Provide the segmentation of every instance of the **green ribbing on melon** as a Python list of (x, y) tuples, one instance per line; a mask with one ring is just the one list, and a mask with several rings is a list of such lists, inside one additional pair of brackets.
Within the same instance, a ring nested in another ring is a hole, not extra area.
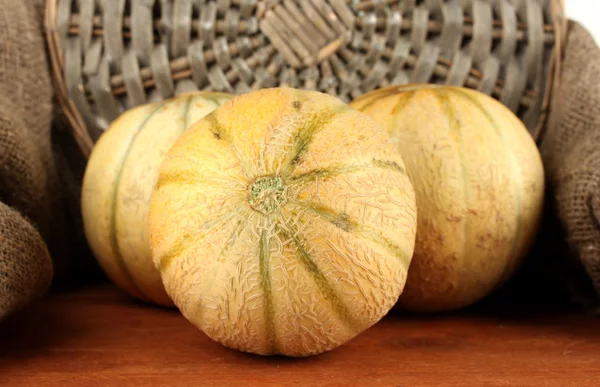
[(113, 122), (96, 143), (87, 164), (82, 187), (81, 206), (86, 237), (94, 255), (106, 274), (115, 284), (135, 297), (148, 302), (166, 306), (174, 306), (166, 293), (159, 274), (152, 261), (148, 239), (147, 218), (150, 199), (164, 155), (177, 138), (192, 124), (234, 96), (227, 94), (198, 92), (184, 94), (171, 99), (135, 107), (125, 112)]
[(527, 254), (538, 232), (544, 197), (544, 169), (537, 146), (521, 121), (507, 108), (495, 99), (471, 89), (440, 85), (405, 85), (385, 88), (368, 93), (351, 102), (351, 106), (367, 114), (386, 129), (403, 158), (417, 197), (418, 219), (416, 244), (406, 286), (398, 305), (406, 309), (429, 312), (454, 310), (468, 306), (482, 299), (501, 286), (510, 278)]
[(396, 302), (403, 288), (415, 241), (416, 208), (413, 188), (405, 171), (404, 162), (386, 133), (372, 119), (334, 98), (323, 93), (275, 87), (245, 94), (224, 104), (181, 136), (166, 155), (151, 202), (149, 221), (153, 257), (163, 279), (166, 291), (186, 318), (210, 337), (230, 348), (265, 355), (307, 356), (325, 352), (345, 343), (380, 320)]

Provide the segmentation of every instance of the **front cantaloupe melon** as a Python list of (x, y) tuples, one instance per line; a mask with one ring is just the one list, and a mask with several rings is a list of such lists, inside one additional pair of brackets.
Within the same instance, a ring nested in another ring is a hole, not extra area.
[(402, 155), (417, 196), (418, 220), (416, 247), (406, 286), (398, 305), (407, 309), (425, 312), (448, 311), (466, 307), (482, 299), (503, 284), (515, 271), (526, 255), (537, 234), (542, 213), (544, 193), (544, 171), (540, 155), (535, 142), (522, 123), (510, 110), (496, 100), (480, 92), (466, 88), (438, 85), (404, 85), (375, 90), (351, 101), (352, 106), (372, 117), (387, 130)]
[(148, 209), (151, 195), (164, 154), (178, 137), (193, 123), (233, 97), (229, 94), (209, 92), (194, 92), (180, 95), (167, 100), (138, 106), (125, 112), (111, 124), (96, 143), (88, 161), (82, 185), (81, 204), (85, 235), (95, 257), (109, 278), (119, 287), (137, 298), (153, 304), (172, 307), (173, 303), (164, 290), (161, 278), (152, 261), (148, 238)]
[(395, 304), (403, 288), (415, 241), (416, 215), (415, 196), (401, 157), (388, 136), (373, 120), (333, 97), (322, 93), (285, 88), (274, 88), (250, 92), (225, 103), (181, 136), (167, 154), (151, 202), (149, 222), (152, 253), (169, 295), (185, 317), (214, 340), (237, 350), (266, 355), (308, 356), (328, 351), (345, 343), (380, 320)]

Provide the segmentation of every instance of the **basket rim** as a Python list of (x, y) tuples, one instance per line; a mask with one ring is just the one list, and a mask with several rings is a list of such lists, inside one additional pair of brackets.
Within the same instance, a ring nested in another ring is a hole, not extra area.
[[(44, 20), (45, 35), (50, 58), (50, 67), (57, 101), (67, 119), (70, 132), (77, 144), (84, 157), (88, 159), (94, 146), (94, 141), (82, 116), (73, 101), (69, 98), (64, 75), (64, 59), (62, 55), (63, 50), (57, 25), (57, 8), (60, 0), (46, 0)], [(560, 74), (562, 59), (564, 55), (564, 44), (566, 37), (568, 20), (565, 14), (565, 0), (549, 0), (551, 9), (554, 40), (549, 60), (547, 74), (544, 87), (544, 94), (540, 108), (540, 115), (536, 127), (530, 132), (536, 142), (541, 141), (544, 135), (546, 123), (550, 113), (552, 92), (560, 82)]]
[(541, 143), (545, 135), (548, 118), (551, 112), (551, 102), (553, 91), (559, 87), (561, 77), (562, 63), (564, 58), (566, 37), (568, 28), (568, 19), (565, 13), (565, 0), (551, 0), (552, 11), (553, 15), (554, 33), (555, 38), (546, 81), (546, 91), (542, 102), (540, 118), (533, 134), (536, 142)]
[(69, 99), (64, 78), (62, 51), (58, 31), (56, 27), (56, 15), (58, 0), (47, 0), (46, 3), (44, 19), (44, 26), (47, 45), (50, 57), (50, 63), (52, 74), (52, 81), (54, 85), (56, 98), (66, 117), (69, 124), (69, 131), (76, 141), (80, 150), (85, 158), (89, 158), (94, 143), (80, 114), (72, 101)]

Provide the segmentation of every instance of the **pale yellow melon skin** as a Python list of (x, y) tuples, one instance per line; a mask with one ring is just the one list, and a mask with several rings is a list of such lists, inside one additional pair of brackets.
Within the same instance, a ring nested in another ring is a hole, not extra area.
[(513, 274), (528, 252), (538, 232), (544, 197), (544, 169), (536, 144), (520, 120), (506, 107), (491, 97), (470, 89), (437, 85), (408, 85), (381, 89), (366, 94), (351, 102), (351, 106), (369, 115), (386, 128), (403, 157), (417, 196), (418, 220), (416, 247), (405, 289), (397, 305), (413, 311), (428, 312), (451, 311), (468, 306), (482, 299), (499, 287)]
[(151, 194), (158, 177), (159, 167), (166, 152), (177, 138), (192, 124), (209, 113), (234, 95), (219, 93), (196, 92), (183, 94), (164, 101), (146, 104), (128, 110), (115, 120), (96, 142), (87, 164), (82, 186), (81, 207), (86, 238), (95, 257), (109, 278), (119, 287), (135, 297), (151, 303), (168, 307), (175, 306), (164, 290), (159, 273), (153, 263), (150, 251), (148, 233), (148, 211)]
[[(244, 94), (224, 104), (181, 136), (166, 156), (151, 203), (149, 223), (153, 256), (168, 293), (185, 317), (211, 338), (230, 348), (262, 355), (308, 356), (318, 354), (340, 346), (377, 322), (393, 307), (402, 291), (414, 246), (416, 226), (416, 200), (401, 157), (385, 132), (368, 117), (329, 95), (286, 88), (273, 88)], [(271, 212), (260, 212), (261, 205), (253, 199), (253, 181), (267, 175), (272, 183), (281, 177), (286, 190), (278, 197), (273, 190), (266, 198), (285, 198), (285, 201), (272, 201)]]

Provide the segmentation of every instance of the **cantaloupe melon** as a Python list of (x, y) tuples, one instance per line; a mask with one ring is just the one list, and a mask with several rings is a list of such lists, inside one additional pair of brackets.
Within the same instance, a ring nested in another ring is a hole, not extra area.
[(151, 202), (149, 222), (152, 253), (169, 295), (187, 319), (213, 339), (230, 348), (265, 355), (307, 356), (324, 352), (340, 346), (377, 322), (393, 307), (402, 291), (415, 242), (416, 208), (414, 193), (401, 156), (386, 133), (370, 118), (331, 96), (318, 92), (285, 88), (273, 88), (250, 92), (227, 102), (197, 123), (180, 137), (166, 155)]
[(415, 251), (406, 286), (398, 305), (407, 309), (425, 312), (448, 311), (466, 307), (480, 300), (505, 283), (512, 275), (526, 256), (537, 234), (541, 218), (544, 194), (544, 169), (537, 146), (521, 121), (507, 108), (496, 100), (480, 92), (466, 88), (440, 85), (404, 85), (375, 90), (352, 101), (350, 105), (370, 116), (386, 129), (403, 158), (417, 197), (418, 221)]
[(165, 153), (177, 138), (192, 124), (231, 98), (231, 94), (207, 92), (195, 92), (180, 95), (167, 100), (138, 106), (127, 111), (114, 121), (98, 140), (94, 147), (87, 164), (82, 186), (81, 205), (85, 234), (93, 254), (110, 279), (119, 287), (137, 298), (153, 304), (172, 307), (173, 303), (164, 290), (161, 278), (152, 261), (148, 238), (148, 209), (151, 195)]

